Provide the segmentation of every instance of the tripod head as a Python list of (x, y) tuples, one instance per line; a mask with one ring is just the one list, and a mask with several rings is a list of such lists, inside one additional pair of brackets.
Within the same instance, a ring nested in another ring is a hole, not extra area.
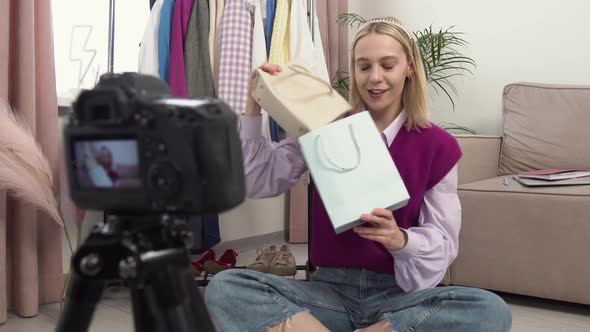
[(88, 239), (77, 251), (72, 261), (74, 270), (79, 274), (91, 279), (99, 279), (120, 278), (128, 283), (142, 285), (145, 281), (138, 278), (139, 273), (144, 267), (140, 265), (141, 255), (160, 251), (168, 249), (183, 250), (189, 246), (192, 240), (192, 235), (183, 217), (166, 214), (135, 216), (130, 215), (108, 214), (106, 218), (106, 222), (95, 225), (91, 235)]
[(166, 214), (154, 215), (127, 215), (109, 214), (105, 222), (96, 225), (86, 240), (77, 251), (72, 260), (73, 275), (66, 306), (58, 324), (57, 332), (67, 332), (86, 331), (90, 324), (96, 306), (108, 282), (121, 280), (130, 290), (136, 331), (148, 332), (173, 331), (215, 331), (201, 296), (194, 282), (188, 254), (188, 247), (191, 242), (191, 235), (184, 216)]

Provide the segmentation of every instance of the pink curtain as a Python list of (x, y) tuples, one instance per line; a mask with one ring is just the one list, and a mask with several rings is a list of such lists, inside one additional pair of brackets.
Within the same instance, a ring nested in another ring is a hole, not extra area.
[[(348, 71), (348, 28), (339, 26), (336, 21), (339, 14), (348, 12), (348, 0), (315, 0), (315, 4), (322, 43), (327, 64), (328, 72), (331, 79), (335, 77), (337, 70)], [(288, 226), (289, 242), (298, 243), (302, 243), (307, 242), (308, 236), (308, 203), (307, 186), (304, 180), (301, 180), (292, 188), (289, 194), (289, 222)]]
[(346, 26), (342, 27), (336, 22), (338, 15), (348, 12), (348, 0), (315, 0), (317, 16), (318, 16), (320, 32), (328, 69), (331, 78), (333, 78), (337, 70), (348, 71), (348, 58), (349, 54), (348, 45), (348, 29)]
[[(58, 155), (57, 108), (50, 0), (0, 0), (0, 99), (6, 101), (29, 125), (52, 167), (54, 179), (59, 179)], [(61, 244), (61, 228), (46, 216), (30, 206), (6, 197), (6, 193), (0, 193), (0, 323), (6, 322), (8, 309), (21, 316), (29, 317), (37, 314), (39, 304), (58, 301), (63, 287), (63, 278)], [(59, 181), (54, 181), (57, 193)]]

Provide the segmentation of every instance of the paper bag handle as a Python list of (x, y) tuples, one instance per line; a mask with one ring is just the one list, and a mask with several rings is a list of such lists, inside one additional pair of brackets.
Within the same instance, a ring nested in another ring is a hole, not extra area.
[(329, 83), (318, 77), (314, 75), (305, 67), (301, 65), (297, 64), (289, 64), (288, 67), (294, 71), (298, 73), (303, 74), (312, 78), (319, 81), (329, 87), (331, 93), (335, 92), (334, 91), (334, 90), (330, 83)]
[(357, 140), (354, 134), (352, 124), (349, 124), (349, 130), (353, 141), (355, 146), (356, 154), (356, 162), (353, 166), (347, 167), (343, 167), (339, 165), (330, 159), (329, 155), (326, 153), (324, 145), (321, 140), (321, 136), (317, 135), (315, 138), (316, 151), (318, 152), (318, 159), (321, 161), (325, 159), (329, 165), (324, 164), (324, 167), (340, 173), (343, 173), (351, 171), (355, 169), (359, 166), (360, 162), (360, 148)]

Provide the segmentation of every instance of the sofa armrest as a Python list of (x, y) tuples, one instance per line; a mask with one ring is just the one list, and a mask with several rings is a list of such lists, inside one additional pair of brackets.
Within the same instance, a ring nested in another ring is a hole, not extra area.
[(463, 155), (458, 164), (458, 184), (468, 183), (498, 176), (497, 175), (502, 138), (498, 136), (470, 135), (455, 135), (463, 152)]

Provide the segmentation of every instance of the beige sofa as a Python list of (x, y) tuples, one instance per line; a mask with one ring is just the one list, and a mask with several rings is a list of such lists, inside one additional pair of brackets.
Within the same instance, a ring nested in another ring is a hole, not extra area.
[[(450, 282), (454, 284), (580, 303), (590, 304), (590, 185), (582, 186), (529, 188), (512, 180), (512, 175), (526, 170), (552, 168), (570, 168), (590, 170), (590, 86), (574, 86), (515, 83), (505, 87), (503, 95), (503, 136), (457, 136), (464, 154), (459, 164), (459, 191), (463, 212), (459, 254), (450, 269)], [(503, 184), (503, 177), (508, 177), (508, 185)]]

